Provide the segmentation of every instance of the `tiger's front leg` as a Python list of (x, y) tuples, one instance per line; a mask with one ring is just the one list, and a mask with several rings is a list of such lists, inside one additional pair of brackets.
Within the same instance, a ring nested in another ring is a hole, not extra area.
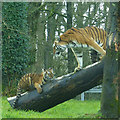
[(39, 83), (35, 83), (34, 85), (37, 90), (38, 93), (40, 94), (42, 92), (42, 88), (40, 84)]
[(79, 61), (78, 60), (77, 56), (74, 50), (73, 49), (72, 47), (71, 49), (72, 51), (78, 64), (78, 66), (74, 69), (74, 73), (79, 71), (80, 70), (81, 70)]

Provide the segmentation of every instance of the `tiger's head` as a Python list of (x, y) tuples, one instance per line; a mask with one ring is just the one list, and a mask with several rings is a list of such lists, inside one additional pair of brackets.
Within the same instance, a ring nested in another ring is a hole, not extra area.
[(72, 27), (73, 28), (69, 29), (64, 33), (56, 40), (54, 41), (53, 48), (53, 54), (56, 55), (54, 54), (59, 54), (64, 51), (65, 51), (65, 48), (67, 48), (75, 46), (77, 41), (76, 40), (76, 36), (78, 35), (76, 35), (78, 31), (78, 30)]
[(49, 78), (53, 78), (54, 76), (53, 68), (50, 68), (46, 70), (46, 74)]
[(48, 80), (49, 79), (55, 78), (54, 77), (54, 73), (52, 68), (48, 68), (50, 69), (44, 70), (44, 78)]
[(53, 54), (55, 55), (59, 55), (60, 53), (65, 51), (66, 47), (65, 45), (59, 45), (59, 41), (55, 41), (53, 45)]

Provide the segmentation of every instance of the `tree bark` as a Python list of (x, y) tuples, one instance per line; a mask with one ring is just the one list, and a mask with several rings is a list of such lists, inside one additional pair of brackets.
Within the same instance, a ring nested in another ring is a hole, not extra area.
[(55, 12), (54, 8), (55, 10), (55, 5), (57, 5), (53, 2), (51, 2), (47, 4), (47, 8), (51, 11), (49, 12), (48, 10), (47, 14), (48, 18), (47, 26), (47, 30), (48, 36), (47, 34), (47, 39), (45, 47), (44, 58), (44, 68), (47, 69), (51, 67), (53, 68), (53, 48), (51, 47), (53, 44), (54, 39), (55, 41), (55, 29), (56, 25), (55, 18), (55, 13), (53, 12)]
[[(42, 112), (63, 102), (73, 98), (81, 93), (94, 87), (102, 83), (103, 74), (104, 60), (102, 62), (98, 62), (87, 67), (75, 73), (71, 73), (61, 77), (59, 77), (54, 80), (49, 81), (47, 84), (43, 85), (43, 92), (40, 94), (38, 94), (36, 90), (33, 91), (28, 93), (24, 93), (24, 95), (21, 95), (23, 96), (19, 98), (18, 105), (16, 109), (29, 110), (33, 110)], [(11, 106), (12, 106), (13, 103), (15, 99), (15, 97), (11, 97), (7, 99)]]
[[(117, 11), (117, 4), (119, 3), (110, 3), (110, 16), (109, 20), (110, 32), (112, 33), (112, 37), (109, 37), (109, 43), (111, 40), (111, 45), (108, 45), (107, 43), (106, 58), (104, 67), (103, 84), (102, 90), (101, 105), (101, 110), (103, 117), (108, 118), (118, 118), (118, 87), (116, 81), (116, 80), (118, 77), (118, 53), (119, 52), (115, 51), (115, 43), (113, 42), (117, 42), (115, 41), (115, 37), (117, 41), (117, 31), (116, 32), (117, 24), (116, 18), (117, 14), (116, 15)], [(108, 44), (108, 41), (107, 42)]]
[(118, 116), (120, 120), (120, 11), (119, 13), (120, 9), (120, 2), (118, 2), (117, 7), (118, 7), (117, 14), (117, 24), (118, 38), (117, 36), (118, 44), (118, 78), (117, 76), (118, 80), (117, 78), (118, 90)]
[[(37, 47), (36, 52), (36, 62), (34, 66), (35, 66), (36, 70), (35, 72), (40, 74), (42, 71), (41, 67), (42, 68), (44, 68), (44, 54), (45, 48), (44, 48), (46, 40), (45, 42), (45, 23), (46, 25), (45, 18), (45, 13), (44, 12), (40, 12), (39, 15), (37, 24), (36, 35), (37, 36), (36, 39), (36, 43)], [(40, 4), (39, 2), (38, 4)]]
[(114, 51), (108, 50), (107, 49), (107, 53), (104, 67), (104, 77), (102, 91), (101, 109), (102, 114), (104, 117), (111, 118), (117, 118), (118, 116), (118, 105), (116, 97), (117, 90), (115, 82), (116, 77), (117, 73), (118, 66), (117, 61), (115, 58), (116, 58), (116, 55)]
[[(75, 66), (73, 61), (76, 61), (73, 59), (75, 59), (74, 55), (71, 49), (69, 47), (68, 50), (68, 73), (73, 72), (74, 68), (75, 68)], [(72, 26), (72, 2), (67, 2), (67, 29), (70, 29)]]

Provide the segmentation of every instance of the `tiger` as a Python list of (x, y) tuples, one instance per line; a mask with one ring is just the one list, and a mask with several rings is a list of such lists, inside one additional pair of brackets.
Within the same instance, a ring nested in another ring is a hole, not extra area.
[(31, 91), (35, 89), (36, 88), (38, 93), (40, 94), (42, 91), (42, 85), (46, 83), (47, 81), (48, 80), (54, 78), (54, 75), (53, 70), (54, 69), (50, 68), (46, 70), (42, 70), (41, 74), (31, 73), (29, 73), (23, 76), (18, 83), (17, 90), (16, 100), (15, 100), (13, 104), (13, 108), (16, 108), (17, 103), (19, 99), (21, 96), (21, 94), (22, 90), (29, 91)]
[[(101, 55), (104, 56), (106, 55), (106, 44), (107, 32), (105, 30), (92, 26), (88, 26), (84, 28), (80, 28), (78, 29), (73, 27), (70, 29), (69, 29), (60, 36), (59, 39), (55, 40), (53, 46), (53, 52), (54, 56), (56, 54), (60, 54), (58, 53), (63, 52), (66, 47), (71, 48), (72, 51), (75, 57), (78, 64), (78, 65), (75, 69), (74, 71), (80, 70), (80, 65), (78, 61), (77, 57), (73, 49), (73, 47), (74, 47), (81, 44), (84, 45), (90, 46), (91, 47), (97, 51), (100, 52)], [(101, 46), (98, 45), (101, 44)]]

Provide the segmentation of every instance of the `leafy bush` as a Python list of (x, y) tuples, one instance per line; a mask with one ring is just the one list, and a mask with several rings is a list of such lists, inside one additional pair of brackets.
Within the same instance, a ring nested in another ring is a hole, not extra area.
[(3, 3), (2, 10), (2, 16), (3, 20), (2, 25), (2, 36), (3, 40), (2, 45), (2, 71), (3, 88), (8, 87), (15, 85), (18, 78), (26, 72), (27, 71), (25, 71), (28, 66), (30, 61), (29, 54), (29, 41), (28, 32), (27, 15), (27, 11), (28, 3), (18, 2), (11, 2), (7, 3)]

